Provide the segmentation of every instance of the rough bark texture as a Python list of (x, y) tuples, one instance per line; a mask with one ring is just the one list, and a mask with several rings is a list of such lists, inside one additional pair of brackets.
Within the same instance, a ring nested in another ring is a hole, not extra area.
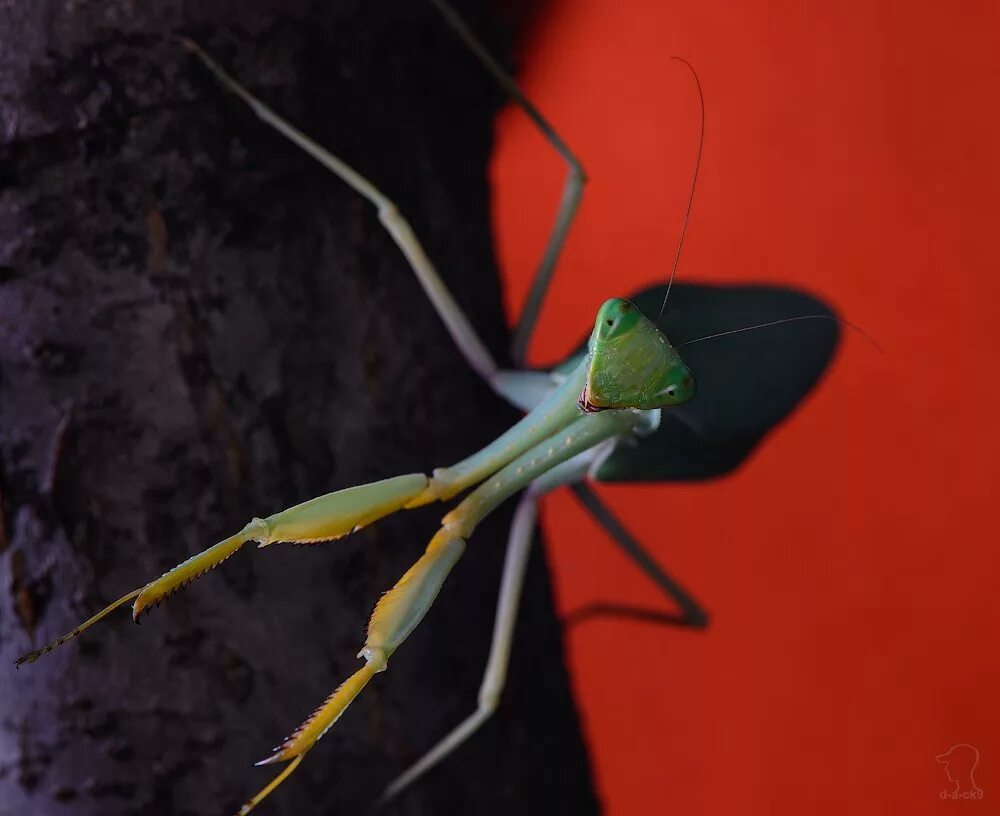
[[(247, 549), (151, 614), (138, 629), (124, 610), (60, 652), (15, 673), (10, 659), (74, 625), (110, 600), (261, 515), (334, 488), (448, 463), (475, 449), (514, 420), (465, 366), (370, 207), (246, 112), (166, 35), (177, 30), (194, 36), (292, 119), (362, 169), (398, 201), (491, 348), (501, 356), (506, 340), (490, 240), (485, 169), (498, 93), (426, 4), (385, 0), (170, 2), (0, 0), (0, 98), (4, 145), (0, 154), (0, 791), (0, 814), (225, 814), (270, 778), (274, 770), (251, 768), (352, 670), (372, 604), (420, 553), (441, 512), (437, 506), (390, 518), (340, 543), (320, 547)], [(425, 622), (262, 813), (361, 813), (384, 784), (472, 709), (486, 653), (510, 507), (483, 524)], [(500, 712), (475, 740), (390, 810), (407, 814), (594, 813), (596, 806), (562, 660), (561, 641), (540, 549), (531, 566), (510, 679)], [(463, 10), (503, 48), (482, 1)]]

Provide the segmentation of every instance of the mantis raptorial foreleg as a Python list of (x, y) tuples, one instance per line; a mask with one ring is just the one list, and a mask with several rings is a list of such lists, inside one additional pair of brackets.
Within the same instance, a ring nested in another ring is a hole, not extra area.
[(465, 540), (448, 527), (443, 527), (434, 537), (421, 557), (378, 602), (369, 622), (367, 639), (358, 656), (365, 658), (366, 664), (349, 678), (295, 731), (275, 749), (272, 755), (258, 764), (269, 764), (292, 759), (304, 753), (331, 727), (374, 675), (386, 669), (388, 659), (424, 617), (450, 571), (464, 550)]
[(133, 619), (157, 605), (192, 581), (218, 566), (248, 542), (257, 541), (261, 547), (278, 542), (309, 544), (335, 540), (399, 509), (426, 489), (430, 479), (422, 474), (409, 474), (335, 492), (315, 498), (262, 519), (254, 518), (238, 533), (191, 557), (158, 578), (122, 597), (67, 634), (50, 643), (19, 658), (17, 664), (31, 663), (80, 634), (122, 605), (134, 599)]
[(488, 662), (479, 692), (477, 709), (388, 786), (380, 797), (379, 804), (388, 802), (442, 760), (470, 737), (495, 712), (505, 683), (510, 657), (511, 647), (530, 549), (536, 524), (539, 496), (530, 489), (522, 495), (514, 515), (509, 536)]
[(575, 400), (585, 381), (586, 368), (582, 363), (531, 412), (484, 449), (450, 467), (436, 469), (432, 478), (422, 474), (408, 474), (334, 492), (307, 501), (262, 519), (254, 518), (238, 533), (191, 557), (155, 580), (119, 599), (66, 635), (18, 659), (18, 665), (32, 662), (85, 631), (115, 609), (134, 599), (133, 618), (137, 620), (142, 613), (157, 605), (192, 581), (218, 566), (248, 542), (255, 541), (261, 546), (280, 542), (310, 544), (338, 539), (396, 511), (450, 497), (493, 474), (540, 442), (567, 428), (579, 416)]
[[(336, 721), (375, 674), (386, 669), (388, 659), (425, 616), (448, 574), (464, 550), (466, 543), (479, 523), (502, 502), (554, 467), (632, 428), (640, 418), (631, 412), (608, 412), (582, 416), (556, 434), (535, 445), (491, 476), (442, 519), (442, 527), (433, 538), (422, 556), (378, 602), (369, 623), (367, 639), (358, 656), (365, 658), (366, 664), (349, 678), (287, 739), (262, 764), (291, 760), (297, 762)], [(505, 671), (509, 641), (508, 627), (512, 631), (520, 581), (516, 574), (511, 577), (511, 586), (499, 633), (494, 672)], [(245, 805), (241, 813), (246, 814), (291, 773), (288, 768)], [(534, 524), (533, 510), (520, 529), (529, 531)], [(496, 695), (502, 685), (502, 675), (497, 674)], [(515, 564), (514, 573), (524, 569)], [(518, 548), (529, 546), (525, 540)]]
[(357, 657), (365, 659), (365, 664), (336, 689), (313, 714), (274, 750), (271, 756), (257, 763), (263, 765), (291, 760), (291, 764), (241, 808), (239, 816), (245, 816), (291, 774), (314, 744), (331, 728), (376, 673), (386, 671), (388, 659), (425, 616), (448, 574), (464, 550), (465, 540), (443, 527), (432, 540), (424, 554), (378, 602), (370, 620), (366, 642)]
[(616, 440), (610, 439), (601, 445), (595, 446), (552, 467), (534, 481), (521, 497), (512, 520), (497, 605), (490, 651), (478, 697), (477, 708), (432, 748), (398, 777), (383, 791), (378, 804), (385, 804), (444, 759), (475, 733), (497, 709), (506, 678), (512, 642), (528, 559), (537, 520), (540, 497), (558, 486), (580, 483), (613, 448)]

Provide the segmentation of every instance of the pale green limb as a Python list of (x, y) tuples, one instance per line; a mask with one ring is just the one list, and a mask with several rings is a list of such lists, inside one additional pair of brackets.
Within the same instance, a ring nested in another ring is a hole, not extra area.
[(432, 541), (424, 554), (379, 601), (370, 620), (366, 643), (357, 656), (365, 659), (365, 664), (336, 689), (295, 731), (273, 750), (272, 755), (256, 764), (266, 765), (290, 761), (289, 765), (241, 809), (238, 816), (244, 816), (286, 779), (306, 754), (339, 719), (376, 673), (386, 670), (388, 659), (427, 613), (448, 574), (464, 550), (465, 541), (442, 530)]
[(255, 541), (262, 547), (275, 543), (315, 544), (338, 539), (365, 526), (373, 521), (398, 510), (426, 487), (429, 478), (422, 474), (408, 474), (334, 492), (306, 501), (263, 519), (255, 518), (238, 534), (191, 558), (144, 587), (136, 600), (133, 610), (134, 618), (161, 602), (191, 581), (216, 567), (248, 541)]
[(136, 620), (140, 615), (204, 573), (216, 567), (248, 541), (257, 541), (260, 547), (279, 542), (312, 544), (335, 540), (359, 529), (375, 520), (398, 510), (427, 486), (428, 478), (422, 474), (409, 474), (334, 492), (306, 501), (263, 519), (255, 518), (242, 531), (184, 562), (144, 587), (135, 601), (133, 616)]
[(577, 416), (576, 420), (534, 446), (487, 479), (441, 520), (446, 529), (453, 529), (464, 538), (468, 538), (481, 520), (506, 499), (560, 464), (610, 439), (629, 433), (643, 420), (639, 411), (607, 411)]
[(396, 204), (360, 173), (289, 123), (237, 81), (195, 42), (182, 37), (183, 45), (199, 58), (224, 86), (246, 103), (261, 120), (298, 146), (346, 183), (375, 206), (380, 220), (408, 261), (423, 289), (459, 349), (470, 365), (502, 398), (507, 397), (497, 379), (499, 369), (493, 357), (450, 292), (407, 221), (399, 211)]
[(449, 467), (435, 469), (428, 488), (407, 506), (414, 507), (437, 500), (445, 500), (484, 479), (538, 443), (565, 428), (580, 417), (579, 399), (586, 381), (587, 368), (585, 359), (560, 383), (550, 390), (528, 414), (506, 432), (476, 453)]
[(262, 519), (255, 518), (236, 534), (193, 556), (156, 579), (104, 609), (84, 624), (42, 648), (26, 655), (17, 662), (31, 662), (77, 636), (118, 607), (134, 598), (133, 617), (136, 621), (141, 614), (158, 605), (192, 581), (218, 566), (250, 541), (258, 541), (261, 547), (276, 542), (309, 544), (337, 539), (395, 511), (449, 496), (495, 472), (538, 441), (567, 426), (579, 415), (576, 396), (582, 388), (585, 372), (582, 364), (556, 388), (525, 418), (484, 450), (454, 467), (436, 470), (434, 480), (422, 474), (410, 474), (326, 494)]
[(539, 496), (535, 489), (529, 488), (522, 497), (515, 512), (509, 536), (488, 661), (479, 693), (477, 709), (388, 786), (379, 798), (377, 806), (381, 806), (398, 795), (468, 739), (497, 709), (506, 678), (517, 614), (536, 522)]
[[(465, 550), (467, 540), (478, 523), (507, 497), (529, 485), (538, 476), (587, 449), (631, 429), (638, 420), (636, 412), (611, 411), (583, 416), (558, 434), (527, 451), (481, 486), (446, 517), (422, 556), (378, 602), (370, 619), (366, 641), (358, 656), (367, 662), (343, 684), (294, 732), (274, 750), (271, 756), (258, 764), (267, 764), (296, 760), (306, 753), (335, 723), (375, 674), (386, 669), (389, 658), (425, 617), (448, 575)], [(512, 630), (520, 581), (516, 573), (524, 569), (516, 563), (525, 556), (517, 552), (529, 545), (522, 540), (511, 557), (514, 561), (494, 664), (497, 684), (502, 685), (502, 679), (497, 672), (506, 666), (509, 641), (508, 629)], [(269, 792), (286, 777), (286, 772), (264, 790)], [(259, 802), (263, 795), (258, 794), (251, 802)]]
[(531, 336), (558, 260), (579, 205), (587, 178), (582, 165), (555, 130), (530, 100), (525, 97), (516, 83), (475, 36), (454, 9), (444, 0), (431, 0), (441, 13), (448, 24), (513, 100), (527, 115), (568, 165), (568, 171), (552, 230), (515, 329), (512, 344), (512, 356), (516, 365), (523, 366)]
[(547, 371), (523, 370), (500, 370), (497, 375), (495, 387), (502, 392), (506, 401), (525, 412), (530, 412), (555, 390), (562, 378), (557, 375)]
[(319, 543), (340, 538), (402, 508), (406, 502), (426, 488), (429, 480), (424, 474), (413, 473), (336, 491), (301, 503), (263, 519), (268, 529), (268, 539), (260, 541), (260, 546), (278, 542), (305, 543)]
[(539, 496), (549, 489), (584, 477), (595, 461), (606, 455), (618, 436), (630, 430), (642, 417), (635, 412), (606, 412), (581, 417), (566, 429), (521, 456), (478, 488), (444, 519), (445, 529), (454, 529), (467, 538), (479, 522), (506, 498), (529, 484), (516, 509), (511, 528), (497, 606), (490, 652), (479, 693), (476, 710), (389, 785), (381, 795), (378, 806), (391, 800), (469, 739), (496, 710), (505, 684), (518, 608), (537, 515)]

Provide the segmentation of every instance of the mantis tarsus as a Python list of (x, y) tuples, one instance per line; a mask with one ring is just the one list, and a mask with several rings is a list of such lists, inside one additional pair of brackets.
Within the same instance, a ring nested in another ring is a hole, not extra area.
[[(718, 336), (734, 326), (703, 325), (697, 338), (689, 323), (698, 318), (689, 287), (659, 287), (627, 300), (613, 297), (600, 307), (586, 348), (552, 371), (501, 370), (443, 283), (412, 229), (391, 200), (367, 179), (289, 124), (245, 89), (194, 42), (182, 42), (232, 92), (242, 99), (264, 122), (286, 136), (373, 204), (382, 223), (409, 261), (424, 290), (467, 362), (501, 398), (527, 412), (525, 418), (484, 448), (450, 467), (403, 475), (321, 496), (264, 518), (253, 518), (243, 529), (118, 600), (63, 637), (17, 661), (28, 664), (76, 636), (122, 605), (132, 602), (135, 619), (254, 540), (261, 547), (280, 542), (308, 544), (337, 540), (391, 513), (470, 492), (446, 515), (423, 555), (377, 603), (361, 650), (362, 666), (260, 764), (288, 763), (281, 773), (241, 808), (245, 815), (287, 778), (377, 672), (385, 671), (390, 657), (424, 617), (480, 521), (508, 497), (521, 493), (511, 528), (490, 653), (475, 711), (384, 790), (380, 803), (396, 796), (468, 738), (496, 710), (504, 684), (522, 585), (541, 495), (568, 484), (624, 550), (675, 603), (680, 612), (657, 612), (618, 607), (589, 610), (619, 612), (686, 627), (704, 628), (708, 614), (616, 521), (586, 484), (591, 481), (666, 480), (682, 475), (673, 464), (689, 456), (703, 463), (703, 470), (685, 476), (710, 476), (732, 468), (820, 374), (836, 339), (836, 326), (825, 330), (821, 352), (807, 364), (781, 374), (795, 385), (762, 414), (747, 408), (745, 425), (725, 436), (677, 410), (695, 397), (695, 365), (690, 368), (666, 336), (648, 316), (671, 295), (689, 343)], [(432, 0), (453, 30), (541, 130), (570, 167), (553, 230), (514, 335), (514, 360), (520, 365), (583, 190), (586, 175), (572, 152), (445, 2)], [(743, 298), (759, 327), (803, 318), (793, 310), (822, 308), (803, 296), (764, 289), (716, 293), (716, 302)]]

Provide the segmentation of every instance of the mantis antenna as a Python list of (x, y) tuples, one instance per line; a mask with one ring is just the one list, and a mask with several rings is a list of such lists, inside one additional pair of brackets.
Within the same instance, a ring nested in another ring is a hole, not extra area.
[[(700, 108), (700, 124), (698, 145), (690, 189), (678, 243), (665, 294), (655, 324), (659, 326), (665, 312), (670, 293), (676, 274), (690, 217), (703, 151), (705, 128), (705, 106), (703, 92), (697, 72), (689, 61), (681, 57), (675, 56), (670, 58), (682, 63), (689, 69), (693, 77), (698, 93)], [(740, 333), (804, 320), (819, 319), (833, 320), (859, 333), (881, 353), (883, 350), (879, 343), (860, 327), (834, 315), (818, 315), (803, 315), (771, 321), (716, 333), (686, 341), (676, 345), (675, 349), (703, 341)]]
[(818, 319), (823, 320), (832, 320), (857, 332), (882, 353), (883, 349), (879, 343), (861, 327), (834, 315), (815, 314), (813, 315), (801, 315), (762, 323), (715, 333), (682, 342), (676, 345), (676, 349), (699, 342), (745, 332), (801, 321)]
[(670, 58), (684, 64), (690, 71), (694, 79), (698, 92), (700, 108), (700, 122), (699, 139), (693, 175), (677, 248), (674, 258), (672, 268), (667, 287), (655, 324), (658, 326), (664, 314), (670, 292), (677, 270), (685, 236), (693, 204), (693, 200), (702, 156), (705, 130), (705, 109), (704, 98), (699, 78), (692, 64), (683, 58), (675, 56)]

